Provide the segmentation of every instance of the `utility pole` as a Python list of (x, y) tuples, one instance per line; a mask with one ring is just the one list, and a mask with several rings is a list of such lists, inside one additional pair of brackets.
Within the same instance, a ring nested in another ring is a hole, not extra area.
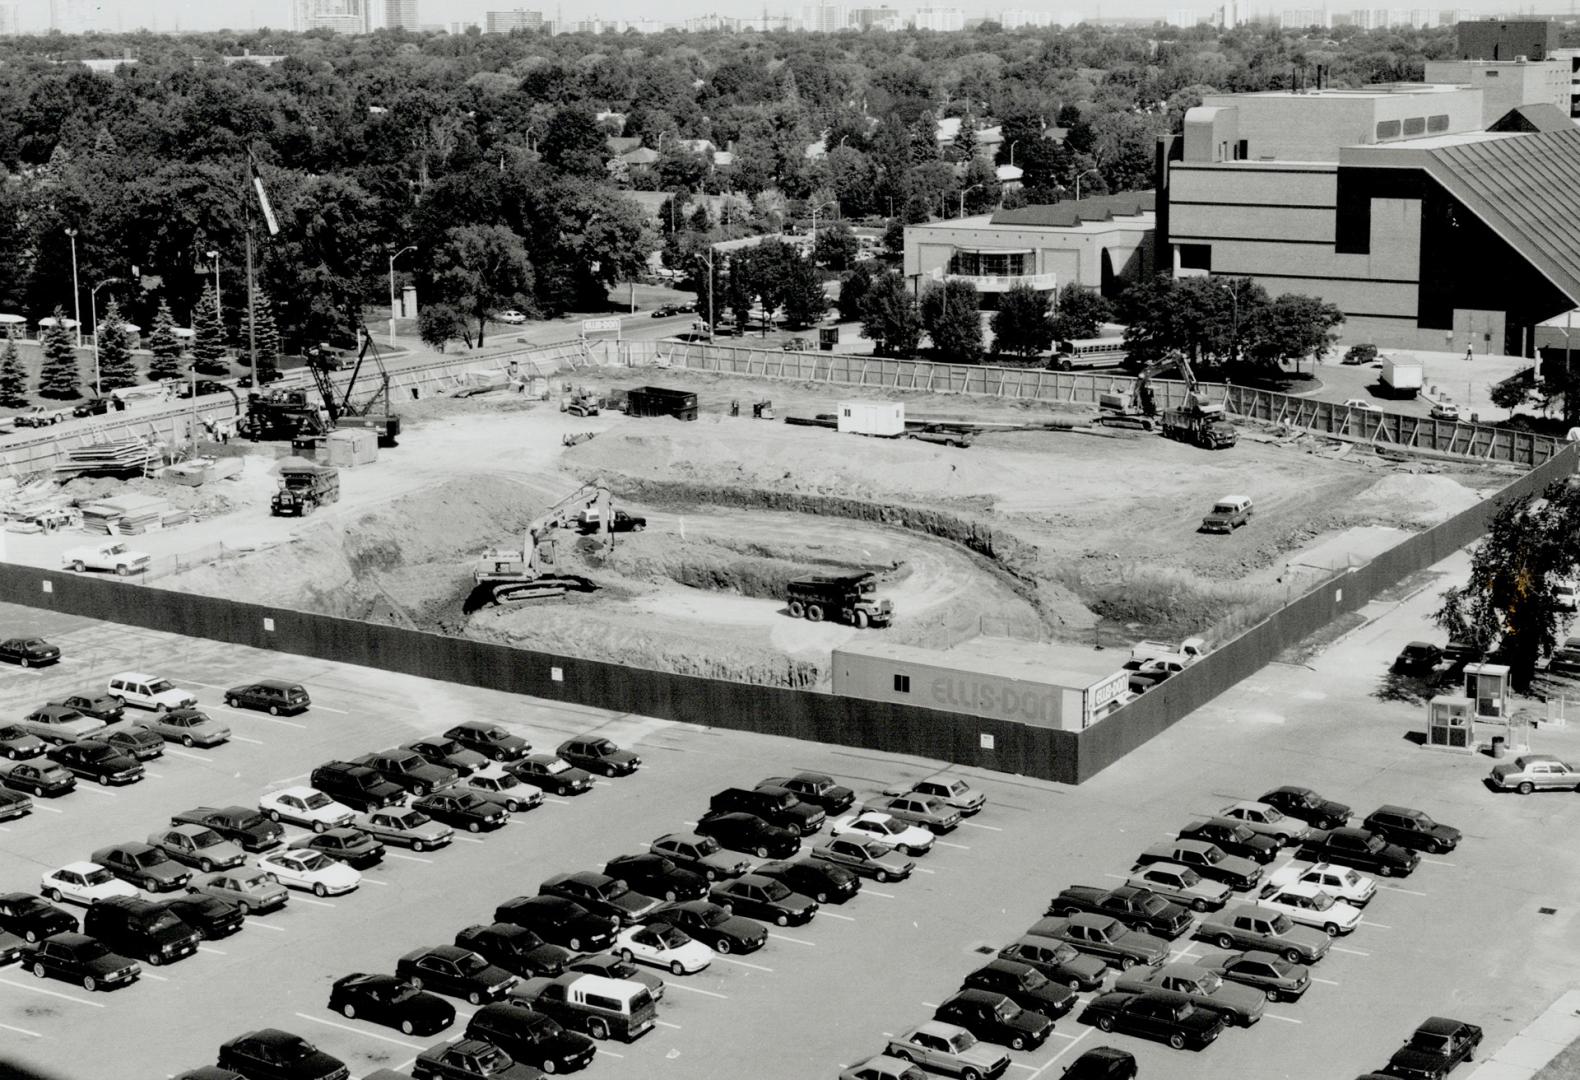
[(257, 385), (257, 357), (256, 338), (255, 297), (252, 215), (249, 204), (245, 236), (246, 246), (247, 302), (249, 363), (255, 385)]

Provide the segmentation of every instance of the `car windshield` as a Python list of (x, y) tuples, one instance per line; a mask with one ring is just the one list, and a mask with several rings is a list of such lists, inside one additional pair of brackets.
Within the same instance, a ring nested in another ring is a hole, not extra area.
[(148, 686), (148, 690), (150, 694), (157, 694), (167, 692), (175, 689), (172, 683), (164, 679), (152, 681)]
[(332, 805), (332, 800), (326, 795), (321, 792), (314, 792), (303, 799), (304, 806), (309, 809), (320, 809), (328, 807)]
[(1273, 933), (1282, 935), (1290, 932), (1293, 926), (1291, 920), (1285, 915), (1279, 913), (1271, 922), (1271, 929)]
[(1215, 847), (1207, 847), (1201, 851), (1201, 856), (1204, 861), (1210, 864), (1217, 864), (1225, 857), (1223, 852), (1219, 849)]
[(460, 970), (466, 973), (476, 973), (487, 967), (487, 961), (475, 953), (471, 953), (458, 960), (457, 965)]
[(561, 759), (556, 758), (544, 766), (545, 771), (550, 774), (557, 774), (568, 770), (572, 767), (568, 763)]
[(722, 907), (714, 906), (708, 906), (703, 916), (708, 926), (717, 926), (728, 920), (730, 916)]
[(773, 900), (782, 900), (791, 895), (791, 890), (781, 882), (775, 880), (771, 880), (764, 887), (764, 891), (769, 898)]
[(268, 889), (276, 883), (271, 876), (266, 874), (257, 874), (240, 880), (239, 885), (242, 890), (253, 890), (260, 891)]
[(1035, 989), (1041, 987), (1049, 981), (1045, 975), (1035, 969), (1029, 968), (1022, 973), (1019, 981), (1022, 988), (1029, 989)]
[(393, 819), (400, 828), (413, 829), (429, 823), (430, 819), (420, 811), (412, 810)]
[(1143, 910), (1148, 914), (1157, 914), (1163, 911), (1167, 907), (1167, 902), (1161, 897), (1155, 895), (1146, 898), (1142, 903)]
[(241, 829), (252, 829), (264, 824), (266, 820), (261, 813), (252, 812), (238, 816), (234, 820), (234, 827)]
[(606, 756), (616, 751), (617, 747), (613, 743), (606, 739), (601, 739), (586, 743), (585, 752), (594, 756)]
[(320, 853), (314, 852), (300, 856), (299, 861), (303, 869), (310, 871), (318, 871), (332, 865), (332, 860)]
[(174, 929), (182, 925), (178, 917), (171, 912), (163, 912), (147, 924), (145, 928), (148, 932), (160, 932)]
[(883, 858), (890, 850), (887, 846), (875, 841), (870, 841), (862, 845), (857, 845), (860, 849), (867, 857), (875, 860)]
[(1442, 1054), (1448, 1051), (1451, 1041), (1448, 1037), (1433, 1033), (1418, 1031), (1412, 1034), (1410, 1042), (1412, 1048), (1434, 1054)]
[(432, 752), (443, 756), (454, 755), (462, 749), (454, 740), (434, 740), (427, 744), (428, 749)]
[(904, 826), (890, 818), (867, 818), (866, 823), (871, 829), (892, 835), (903, 831)]
[(1280, 811), (1273, 807), (1268, 807), (1264, 810), (1260, 811), (1261, 820), (1266, 824), (1273, 824), (1282, 821), (1285, 815)]
[(720, 846), (716, 840), (711, 837), (703, 837), (695, 844), (696, 848), (697, 854), (703, 856), (713, 854), (721, 851)]
[(1366, 849), (1373, 852), (1380, 852), (1385, 846), (1385, 842), (1380, 836), (1372, 835), (1366, 838), (1365, 845)]
[(1309, 900), (1309, 905), (1311, 909), (1318, 911), (1325, 911), (1332, 907), (1335, 902), (1331, 896), (1319, 890), (1310, 895)]
[(964, 1051), (975, 1045), (978, 1040), (968, 1031), (962, 1029), (949, 1035), (949, 1043), (952, 1050), (957, 1053)]
[(91, 961), (109, 955), (110, 951), (106, 945), (96, 940), (90, 940), (78, 945), (73, 952), (78, 961)]
[(141, 867), (150, 867), (159, 865), (170, 861), (168, 856), (162, 851), (156, 848), (151, 848), (134, 854), (134, 862)]
[(100, 867), (88, 872), (84, 876), (84, 880), (86, 884), (93, 885), (105, 884), (113, 880), (113, 876), (107, 869)]
[(483, 778), (496, 790), (504, 790), (515, 787), (520, 786), (519, 781), (513, 776), (509, 774), (503, 774), (496, 777), (489, 777)]
[(1197, 982), (1198, 987), (1201, 992), (1209, 994), (1217, 992), (1222, 987), (1222, 979), (1214, 972), (1204, 972), (1198, 977)]
[(998, 1017), (1002, 1020), (1011, 1022), (1020, 1016), (1023, 1011), (1018, 1005), (1005, 997), (997, 1006), (995, 1010)]
[(22, 738), (27, 734), (24, 730), (17, 726), (13, 725), (8, 725), (0, 728), (0, 740), (12, 740)]
[(630, 892), (629, 886), (624, 882), (617, 879), (612, 879), (603, 886), (601, 891), (606, 899), (612, 900), (623, 896)]
[(1055, 962), (1062, 963), (1067, 963), (1077, 958), (1078, 954), (1077, 950), (1072, 946), (1066, 943), (1060, 942), (1053, 948), (1052, 953)]
[(673, 927), (666, 927), (657, 931), (658, 940), (663, 947), (671, 949), (679, 948), (691, 941), (684, 933)]

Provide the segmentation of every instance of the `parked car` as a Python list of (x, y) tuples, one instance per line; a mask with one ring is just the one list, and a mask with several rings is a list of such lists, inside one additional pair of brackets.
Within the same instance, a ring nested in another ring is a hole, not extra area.
[(1251, 860), (1227, 854), (1211, 843), (1192, 840), (1175, 840), (1153, 845), (1141, 853), (1137, 860), (1137, 867), (1144, 867), (1159, 862), (1182, 865), (1194, 870), (1201, 876), (1223, 883), (1237, 890), (1248, 890), (1256, 887), (1262, 879), (1262, 868)]
[(489, 924), (475, 924), (459, 930), (454, 939), (455, 946), (477, 953), (496, 966), (523, 978), (558, 975), (564, 971), (572, 956), (568, 950), (548, 943), (527, 927), (501, 922)]
[(33, 805), (32, 800), (29, 796), (17, 791), (0, 789), (0, 821), (11, 820), (28, 815), (32, 811)]
[(595, 915), (576, 902), (557, 896), (519, 896), (498, 906), (494, 914), (494, 921), (524, 926), (533, 931), (546, 941), (579, 952), (609, 948), (620, 920), (611, 916)]
[(965, 989), (957, 992), (936, 1007), (933, 1020), (964, 1028), (979, 1040), (1006, 1046), (1016, 1050), (1036, 1049), (1045, 1042), (1054, 1029), (1054, 1021), (1040, 1013), (1026, 1010), (1005, 995), (982, 990)]
[(353, 762), (330, 761), (314, 769), (309, 778), (310, 785), (351, 808), (367, 813), (404, 803), (407, 794), (403, 788), (387, 780), (371, 767)]
[(860, 892), (860, 877), (852, 870), (828, 861), (799, 860), (795, 861), (770, 861), (756, 867), (753, 874), (780, 882), (793, 891), (806, 895), (819, 904), (842, 904)]
[(496, 768), (475, 770), (450, 791), (467, 793), (512, 813), (530, 810), (542, 805), (544, 796), (539, 788), (525, 784), (509, 771), (500, 770)]
[(694, 974), (708, 967), (714, 955), (713, 950), (703, 943), (694, 940), (682, 930), (658, 919), (650, 924), (628, 926), (616, 936), (615, 951), (628, 962), (640, 962), (667, 969), (674, 975)]
[(930, 830), (936, 835), (947, 835), (959, 826), (962, 816), (960, 812), (937, 798), (914, 793), (896, 796), (883, 796), (864, 803), (864, 811), (887, 813), (896, 820)]
[(452, 945), (441, 945), (412, 950), (397, 961), (396, 974), (418, 987), (465, 999), (474, 1005), (502, 999), (517, 982), (517, 977), (504, 969), (490, 964), (480, 954)]
[(440, 822), (475, 833), (503, 828), (509, 820), (506, 810), (476, 793), (461, 787), (448, 787), (415, 799), (412, 803), (413, 808)]
[(1062, 1080), (1135, 1080), (1138, 1074), (1138, 1068), (1135, 1057), (1126, 1051), (1104, 1046), (1094, 1048), (1083, 1053), (1065, 1069)]
[(835, 820), (830, 828), (831, 835), (838, 837), (848, 835), (864, 839), (874, 839), (898, 849), (906, 855), (917, 856), (925, 855), (933, 847), (934, 837), (932, 831), (899, 821), (887, 814), (875, 812), (864, 812), (859, 814), (848, 815)]
[(1350, 933), (1359, 925), (1361, 917), (1359, 909), (1331, 896), (1319, 886), (1303, 882), (1292, 882), (1285, 884), (1271, 884), (1265, 888), (1257, 901), (1258, 905), (1285, 914), (1295, 923), (1319, 929), (1333, 937)]
[(16, 724), (0, 725), (0, 752), (9, 760), (25, 760), (40, 756), (45, 752), (46, 746), (43, 740)]
[(535, 1011), (549, 1015), (565, 1026), (581, 1031), (599, 1040), (614, 1037), (630, 1043), (652, 1029), (656, 1021), (656, 1007), (652, 996), (643, 983), (572, 971), (553, 979), (529, 979), (512, 997)]
[(579, 905), (595, 915), (606, 916), (628, 926), (644, 921), (662, 910), (665, 902), (631, 889), (625, 882), (607, 875), (589, 871), (554, 875), (540, 884), (539, 895), (561, 897)]
[(957, 1076), (965, 1080), (994, 1080), (1007, 1070), (1010, 1060), (1007, 1054), (983, 1044), (972, 1033), (961, 1027), (936, 1021), (929, 1021), (889, 1040), (886, 1053), (899, 1059), (914, 1062), (928, 1071)]
[(1342, 407), (1355, 410), (1369, 412), (1374, 412), (1379, 411), (1378, 407), (1366, 399), (1352, 398), (1345, 400)]
[(102, 786), (131, 784), (141, 780), (145, 774), (144, 768), (136, 759), (101, 739), (91, 738), (56, 745), (47, 750), (47, 757), (79, 778), (96, 780)]
[(1407, 1080), (1441, 1080), (1460, 1063), (1471, 1060), (1483, 1037), (1482, 1029), (1477, 1025), (1444, 1017), (1433, 1016), (1419, 1025), (1402, 1047), (1393, 1054), (1386, 1069), (1387, 1074)]
[(38, 637), (13, 637), (0, 640), (0, 660), (16, 664), (24, 668), (59, 662), (61, 655), (60, 648)]
[(239, 868), (232, 871), (221, 872), (192, 881), (187, 888), (189, 894), (219, 899), (236, 905), (244, 917), (255, 913), (262, 914), (285, 907), (289, 899), (288, 891), (273, 875), (262, 870), (246, 868)]
[(966, 976), (962, 983), (962, 989), (984, 990), (1006, 996), (1023, 1008), (1056, 1019), (1068, 1013), (1076, 1001), (1076, 993), (1066, 985), (1055, 982), (1031, 966), (1010, 960), (995, 959)]
[(129, 704), (156, 712), (191, 707), (195, 707), (198, 703), (194, 694), (178, 688), (166, 678), (137, 672), (123, 672), (110, 676), (107, 682), (107, 693), (121, 701), (123, 705)]
[(740, 813), (710, 813), (702, 816), (694, 828), (698, 834), (712, 837), (724, 846), (733, 850), (755, 854), (760, 859), (793, 857), (801, 847), (801, 836), (771, 825), (752, 814)]
[(1114, 1031), (1165, 1042), (1173, 1048), (1201, 1050), (1214, 1041), (1225, 1030), (1226, 1022), (1220, 1013), (1185, 1002), (1155, 995), (1112, 991), (1098, 996), (1088, 1003), (1080, 1019), (1106, 1032)]
[(1203, 966), (1215, 972), (1223, 979), (1252, 988), (1261, 993), (1270, 1002), (1298, 1000), (1310, 986), (1309, 968), (1302, 964), (1289, 961), (1274, 953), (1263, 950), (1250, 950), (1229, 954), (1211, 962), (1202, 962)]
[(840, 1073), (838, 1080), (927, 1080), (929, 1074), (908, 1060), (897, 1058), (887, 1054), (880, 1054), (850, 1067)]
[(512, 762), (508, 767), (510, 773), (523, 783), (529, 784), (562, 797), (584, 793), (593, 787), (592, 775), (585, 770), (576, 767), (556, 755), (538, 754), (525, 756)]
[(57, 797), (68, 793), (76, 787), (76, 777), (53, 761), (37, 762), (0, 760), (0, 785), (18, 791), (28, 792), (37, 797)]
[(141, 973), (141, 967), (133, 960), (113, 952), (102, 942), (80, 933), (66, 932), (55, 935), (35, 944), (23, 945), (19, 958), (21, 966), (40, 978), (51, 977), (79, 985), (88, 991), (113, 988), (133, 983)]
[(435, 822), (419, 810), (405, 807), (393, 807), (356, 815), (353, 819), (352, 826), (383, 843), (409, 847), (417, 853), (449, 845), (455, 833), (449, 826)]
[(1403, 647), (1390, 666), (1390, 670), (1394, 673), (1422, 677), (1430, 676), (1444, 660), (1444, 652), (1441, 647), (1433, 643), (1422, 641), (1411, 641)]
[(611, 777), (629, 775), (635, 772), (641, 765), (641, 757), (635, 753), (621, 748), (605, 737), (597, 736), (584, 736), (566, 740), (557, 749), (558, 755), (571, 764), (595, 773)]
[(1301, 847), (1297, 857), (1309, 861), (1326, 861), (1374, 872), (1384, 877), (1409, 875), (1419, 864), (1421, 857), (1418, 853), (1388, 842), (1382, 837), (1363, 829), (1343, 827), (1326, 832), (1314, 832)]
[(1461, 420), (1461, 411), (1457, 403), (1446, 401), (1437, 401), (1432, 404), (1429, 410), (1429, 416), (1433, 419), (1456, 421)]
[(351, 892), (359, 886), (361, 878), (360, 872), (317, 851), (282, 850), (261, 856), (257, 862), (259, 868), (274, 876), (281, 884), (313, 893), (320, 898)]
[(801, 772), (789, 777), (769, 777), (762, 781), (758, 786), (781, 788), (792, 792), (803, 801), (819, 807), (830, 817), (844, 813), (854, 803), (854, 792), (849, 788), (838, 784), (829, 775), (813, 772)]
[(340, 978), (332, 984), (327, 1008), (350, 1019), (358, 1018), (398, 1029), (408, 1035), (430, 1035), (448, 1028), (455, 1020), (455, 1008), (439, 996), (419, 989), (415, 984), (395, 976), (356, 972)]
[(763, 921), (770, 921), (782, 926), (802, 925), (812, 920), (818, 909), (817, 901), (795, 892), (777, 880), (750, 873), (739, 878), (719, 883), (710, 891), (709, 900), (733, 915), (738, 909), (742, 915)]
[(274, 822), (286, 822), (310, 829), (316, 833), (351, 825), (355, 817), (351, 808), (332, 799), (326, 794), (311, 787), (293, 786), (259, 796), (259, 810)]
[(172, 825), (194, 824), (208, 827), (251, 853), (267, 851), (280, 845), (283, 837), (283, 828), (254, 809), (242, 806), (230, 806), (219, 808), (201, 806), (171, 816)]
[(637, 892), (669, 902), (698, 899), (707, 895), (707, 880), (700, 874), (680, 868), (674, 861), (662, 855), (649, 853), (620, 856), (606, 863), (603, 869), (605, 875), (623, 882)]
[(418, 1080), (537, 1080), (541, 1073), (527, 1065), (517, 1063), (503, 1050), (485, 1041), (468, 1038), (461, 1038), (429, 1048), (418, 1055), (412, 1066), (412, 1076)]
[(336, 861), (359, 870), (364, 870), (381, 862), (384, 854), (384, 846), (381, 842), (358, 830), (348, 827), (331, 829), (294, 840), (289, 845), (289, 849), (318, 852)]
[(1286, 885), (1298, 882), (1318, 888), (1334, 898), (1358, 908), (1364, 907), (1376, 895), (1376, 881), (1348, 867), (1324, 863), (1318, 863), (1307, 866), (1293, 863), (1273, 875), (1274, 884)]
[(1265, 793), (1256, 801), (1276, 807), (1287, 815), (1306, 822), (1315, 829), (1331, 829), (1343, 825), (1351, 815), (1351, 808), (1345, 804), (1326, 799), (1308, 788), (1296, 786), (1283, 786)]
[(1224, 883), (1206, 879), (1189, 867), (1166, 862), (1148, 864), (1125, 882), (1129, 886), (1143, 888), (1199, 913), (1222, 908), (1234, 891)]
[(1141, 994), (1149, 994), (1169, 1000), (1186, 1002), (1221, 1014), (1232, 1026), (1249, 1027), (1260, 1020), (1265, 1010), (1266, 994), (1246, 987), (1225, 982), (1219, 974), (1209, 968), (1191, 963), (1167, 963), (1157, 968), (1139, 969), (1121, 976), (1114, 986), (1115, 990)]
[(0, 894), (0, 931), (19, 937), (29, 942), (37, 942), (58, 933), (78, 931), (79, 927), (77, 919), (67, 911), (31, 894), (16, 892)]
[(726, 853), (718, 841), (710, 836), (683, 833), (660, 836), (650, 846), (650, 851), (668, 858), (681, 868), (697, 873), (709, 882), (743, 874), (750, 868), (750, 862), (738, 856)]
[(527, 322), (527, 316), (523, 313), (514, 309), (510, 309), (501, 313), (498, 317), (499, 321), (509, 324), (518, 325)]
[(567, 973), (580, 973), (597, 975), (609, 979), (638, 983), (645, 988), (655, 1003), (663, 998), (667, 987), (665, 980), (640, 968), (616, 953), (611, 953), (577, 956), (568, 963), (566, 969)]
[(1287, 815), (1277, 808), (1268, 804), (1251, 801), (1241, 801), (1224, 808), (1218, 816), (1222, 819), (1236, 822), (1254, 833), (1272, 840), (1281, 847), (1297, 840), (1304, 840), (1311, 828), (1305, 822)]
[(1194, 821), (1181, 830), (1177, 837), (1182, 840), (1196, 840), (1214, 845), (1228, 855), (1242, 857), (1263, 865), (1272, 862), (1278, 853), (1279, 845), (1275, 840), (1258, 834), (1242, 823), (1226, 819), (1207, 819)]
[(191, 877), (190, 871), (172, 859), (164, 850), (147, 843), (134, 841), (101, 847), (92, 853), (91, 860), (111, 871), (115, 876), (151, 892), (170, 891), (184, 887)]
[(36, 404), (12, 417), (15, 427), (40, 427), (51, 426), (69, 418), (70, 414), (65, 408), (56, 409)]
[(1169, 955), (1170, 949), (1167, 940), (1129, 929), (1119, 920), (1111, 916), (1081, 913), (1066, 917), (1042, 918), (1027, 931), (1031, 936), (1052, 938), (1069, 944), (1078, 950), (1103, 959), (1124, 972), (1137, 963), (1152, 965), (1160, 963)]
[(218, 1066), (238, 1072), (249, 1080), (348, 1080), (349, 1072), (344, 1063), (323, 1052), (305, 1039), (280, 1029), (265, 1028), (238, 1036), (221, 1045), (218, 1055)]
[(1222, 912), (1207, 916), (1198, 927), (1194, 936), (1202, 940), (1210, 941), (1225, 949), (1259, 949), (1273, 952), (1292, 962), (1313, 963), (1327, 954), (1332, 939), (1323, 932), (1296, 925), (1286, 914), (1252, 904), (1241, 904)]
[(444, 737), (454, 740), (467, 749), (475, 751), (492, 760), (499, 762), (515, 761), (527, 756), (531, 749), (527, 740), (511, 733), (499, 724), (482, 721), (466, 721), (451, 728), (444, 733)]
[(100, 733), (96, 736), (120, 753), (140, 762), (163, 757), (165, 741), (158, 735), (139, 724), (133, 724), (108, 730)]
[(803, 802), (788, 789), (759, 786), (751, 789), (734, 787), (716, 793), (710, 800), (709, 809), (712, 814), (743, 813), (755, 815), (769, 824), (800, 836), (806, 836), (820, 832), (826, 818), (824, 811), (815, 805)]
[(1198, 531), (1210, 533), (1232, 533), (1235, 528), (1248, 524), (1254, 511), (1253, 501), (1250, 496), (1235, 494), (1219, 497), (1203, 518)]
[(46, 898), (57, 903), (68, 901), (86, 906), (117, 896), (139, 896), (138, 889), (118, 878), (107, 868), (92, 862), (76, 862), (42, 873), (40, 891)]
[(681, 929), (694, 939), (702, 942), (720, 954), (753, 952), (765, 945), (767, 934), (766, 928), (752, 920), (732, 914), (719, 905), (700, 900), (680, 903), (664, 913), (664, 920)]
[(1100, 987), (1107, 970), (1107, 964), (1100, 958), (1082, 953), (1066, 942), (1027, 934), (1000, 949), (997, 957), (1031, 966), (1053, 981), (1058, 982), (1076, 991), (1090, 991)]
[(311, 703), (309, 694), (302, 685), (284, 680), (266, 679), (239, 685), (226, 690), (224, 698), (226, 705), (233, 709), (249, 709), (265, 711), (272, 715), (291, 715), (306, 711)]
[(164, 711), (138, 721), (138, 725), (159, 735), (168, 742), (178, 742), (187, 747), (210, 747), (222, 744), (232, 738), (229, 727), (213, 719), (196, 707), (188, 706)]
[(137, 897), (118, 897), (104, 900), (92, 905), (84, 916), (83, 932), (101, 941), (117, 952), (139, 957), (151, 966), (173, 963), (196, 952), (201, 936), (172, 912), (160, 905)]
[(122, 719), (124, 715), (124, 705), (117, 699), (107, 694), (94, 693), (90, 692), (68, 695), (61, 699), (48, 702), (53, 705), (112, 724)]
[(58, 745), (96, 736), (108, 726), (102, 720), (85, 716), (75, 710), (55, 705), (45, 705), (24, 716), (19, 722), (20, 727), (47, 743)]
[(244, 926), (245, 918), (238, 905), (218, 898), (196, 894), (185, 894), (159, 901), (157, 905), (169, 912), (199, 934), (203, 940), (218, 940), (237, 932)]
[(1169, 901), (1149, 889), (1126, 885), (1113, 888), (1082, 886), (1067, 887), (1050, 901), (1046, 914), (1064, 916), (1086, 913), (1111, 916), (1129, 928), (1171, 939), (1184, 932), (1191, 925), (1191, 915), (1186, 907)]
[[(1495, 790), (1516, 792), (1527, 795), (1539, 790), (1580, 790), (1580, 769), (1550, 754), (1529, 754), (1516, 757), (1513, 761), (1494, 766), (1488, 778), (1488, 784)], [(0, 731), (0, 740), (4, 733)]]
[(454, 784), (458, 778), (457, 772), (447, 767), (435, 765), (410, 750), (392, 749), (355, 758), (354, 763), (372, 768), (386, 780), (414, 796), (423, 796)]
[(488, 762), (489, 758), (479, 752), (465, 747), (456, 740), (442, 735), (414, 740), (402, 745), (402, 749), (413, 751), (433, 764), (453, 769), (463, 778), (469, 777)]
[(1415, 851), (1423, 851), (1436, 854), (1453, 851), (1463, 836), (1460, 830), (1437, 822), (1424, 812), (1418, 809), (1386, 804), (1374, 811), (1364, 819), (1362, 827), (1390, 843)]
[(985, 795), (973, 789), (965, 779), (940, 775), (916, 781), (907, 785), (885, 787), (884, 795), (896, 795), (914, 793), (939, 799), (968, 817), (977, 813), (987, 804)]
[(471, 1018), (465, 1033), (467, 1038), (482, 1040), (503, 1050), (514, 1060), (552, 1074), (573, 1072), (586, 1067), (596, 1055), (596, 1044), (587, 1036), (567, 1030), (555, 1019), (510, 1001), (482, 1006)]

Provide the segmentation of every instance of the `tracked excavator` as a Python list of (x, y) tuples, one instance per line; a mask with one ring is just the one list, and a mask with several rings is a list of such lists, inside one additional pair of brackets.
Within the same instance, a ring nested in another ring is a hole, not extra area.
[[(1208, 449), (1228, 448), (1237, 444), (1238, 432), (1228, 419), (1224, 403), (1210, 400), (1197, 380), (1186, 355), (1178, 350), (1171, 350), (1163, 356), (1146, 364), (1138, 374), (1130, 390), (1115, 389), (1100, 396), (1100, 422), (1110, 425), (1140, 427), (1148, 431), (1160, 426), (1164, 435)], [(1152, 380), (1171, 368), (1177, 368), (1187, 386), (1187, 402), (1180, 408), (1158, 412)]]
[[(613, 534), (609, 527), (614, 518), (608, 489), (598, 484), (588, 484), (560, 500), (527, 525), (522, 549), (491, 549), (480, 554), (474, 569), (474, 588), (464, 608), (468, 613), (489, 605), (500, 605), (559, 596), (571, 590), (592, 591), (598, 586), (583, 576), (559, 572), (558, 531), (583, 527), (582, 536), (594, 536), (607, 552), (613, 545)], [(597, 524), (590, 530), (585, 530), (584, 522)]]

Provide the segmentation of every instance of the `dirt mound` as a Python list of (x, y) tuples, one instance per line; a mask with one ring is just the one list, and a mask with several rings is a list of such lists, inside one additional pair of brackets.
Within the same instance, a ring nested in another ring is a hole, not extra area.
[(1476, 504), (1482, 497), (1474, 490), (1447, 475), (1388, 473), (1352, 500), (1348, 506), (1335, 508), (1335, 515), (1354, 525), (1384, 525), (1409, 529), (1430, 527)]
[(162, 480), (138, 477), (123, 480), (112, 477), (78, 477), (64, 483), (59, 489), (80, 506), (101, 499), (134, 494), (165, 499), (174, 508), (187, 510), (197, 521), (227, 513), (238, 505), (223, 492), (224, 481), (192, 487)]

